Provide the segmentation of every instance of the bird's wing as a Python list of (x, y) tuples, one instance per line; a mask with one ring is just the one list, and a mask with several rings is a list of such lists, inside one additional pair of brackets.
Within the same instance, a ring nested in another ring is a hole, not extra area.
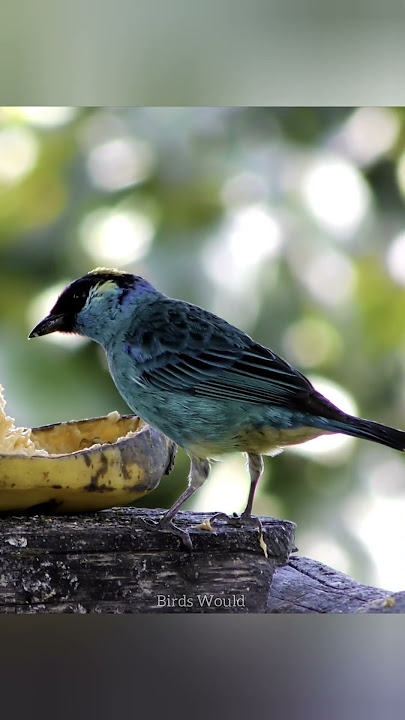
[(314, 392), (313, 386), (304, 376), (270, 350), (255, 342), (246, 334), (213, 315), (194, 306), (177, 301), (175, 306), (169, 306), (170, 313), (162, 319), (162, 307), (155, 308), (156, 314), (150, 313), (147, 327), (140, 325), (126, 337), (125, 351), (132, 356), (136, 365), (137, 381), (150, 388), (207, 398), (237, 400), (265, 404), (288, 405), (292, 399), (306, 398)]
[(144, 383), (159, 389), (217, 399), (229, 399), (268, 404), (285, 405), (298, 395), (307, 396), (314, 388), (292, 369), (286, 367), (275, 354), (265, 356), (260, 346), (254, 346), (247, 350), (230, 362), (229, 356), (222, 358), (220, 352), (206, 351), (198, 355), (182, 353), (172, 357), (170, 361), (144, 373), (142, 379)]

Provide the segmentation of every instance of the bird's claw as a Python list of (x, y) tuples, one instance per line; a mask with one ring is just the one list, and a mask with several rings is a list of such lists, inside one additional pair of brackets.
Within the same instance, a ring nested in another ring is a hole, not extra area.
[(235, 513), (231, 516), (221, 512), (215, 514), (210, 520), (211, 524), (213, 524), (217, 521), (222, 521), (232, 526), (241, 528), (249, 526), (256, 528), (259, 534), (262, 535), (263, 531), (262, 524), (259, 518), (250, 514), (241, 513), (243, 514), (239, 515)]
[(266, 559), (268, 559), (268, 549), (263, 536), (263, 528), (260, 519), (256, 516), (252, 516), (250, 512), (245, 511), (240, 515), (233, 513), (232, 517), (224, 513), (216, 513), (210, 520), (211, 524), (214, 524), (217, 520), (222, 521), (234, 527), (242, 528), (248, 526), (252, 526), (257, 529), (259, 538), (259, 543), (265, 555)]
[(152, 520), (144, 518), (140, 518), (145, 527), (149, 530), (158, 530), (167, 531), (179, 537), (183, 544), (190, 553), (193, 548), (191, 539), (189, 533), (185, 530), (183, 530), (174, 524), (172, 520), (166, 520), (164, 515), (160, 520)]

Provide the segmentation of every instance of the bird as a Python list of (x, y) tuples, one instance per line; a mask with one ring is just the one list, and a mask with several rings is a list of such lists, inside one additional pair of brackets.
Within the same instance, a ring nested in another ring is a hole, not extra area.
[(212, 462), (228, 453), (238, 451), (246, 454), (250, 485), (246, 507), (240, 516), (217, 513), (215, 519), (241, 525), (255, 525), (261, 533), (260, 520), (252, 515), (254, 495), (263, 470), (263, 455), (277, 455), (283, 448), (301, 443), (323, 434), (339, 433), (369, 440), (401, 451), (405, 451), (405, 431), (345, 413), (320, 393), (304, 375), (282, 358), (224, 319), (196, 305), (167, 296), (142, 277), (111, 268), (96, 268), (67, 285), (48, 314), (29, 334), (29, 339), (57, 332), (77, 334), (91, 339), (104, 348), (110, 373), (119, 392), (132, 411), (184, 449), (191, 460), (187, 488), (156, 523), (157, 528), (177, 534), (188, 549), (193, 548), (189, 533), (173, 522), (181, 506), (207, 480)]

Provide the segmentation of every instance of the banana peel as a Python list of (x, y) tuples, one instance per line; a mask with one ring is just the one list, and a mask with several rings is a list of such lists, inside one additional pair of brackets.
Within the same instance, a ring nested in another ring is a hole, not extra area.
[(163, 476), (171, 471), (176, 450), (175, 444), (160, 432), (149, 426), (136, 416), (121, 416), (116, 412), (104, 417), (55, 424), (30, 429), (30, 437), (41, 454), (0, 454), (0, 511), (46, 510), (53, 512), (95, 511), (116, 506), (125, 506), (155, 489)]

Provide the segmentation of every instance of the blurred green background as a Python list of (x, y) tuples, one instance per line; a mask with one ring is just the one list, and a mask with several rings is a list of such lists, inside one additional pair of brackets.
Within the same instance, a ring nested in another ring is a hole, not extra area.
[[(128, 410), (111, 381), (101, 349), (93, 343), (73, 337), (54, 336), (27, 342), (28, 331), (47, 313), (66, 283), (97, 266), (111, 266), (144, 275), (163, 292), (201, 305), (227, 318), (297, 366), (332, 400), (346, 410), (405, 429), (405, 111), (401, 108), (17, 108), (0, 108), (0, 382), (4, 387), (8, 410), (18, 425), (31, 426)], [(405, 587), (405, 465), (402, 455), (376, 444), (330, 435), (268, 459), (254, 511), (296, 521), (298, 550), (364, 581), (394, 590)], [(189, 506), (199, 510), (240, 511), (248, 493), (248, 477), (241, 454), (215, 464), (210, 478)], [(189, 460), (180, 451), (174, 472), (142, 504), (152, 507), (168, 507), (185, 487)]]

